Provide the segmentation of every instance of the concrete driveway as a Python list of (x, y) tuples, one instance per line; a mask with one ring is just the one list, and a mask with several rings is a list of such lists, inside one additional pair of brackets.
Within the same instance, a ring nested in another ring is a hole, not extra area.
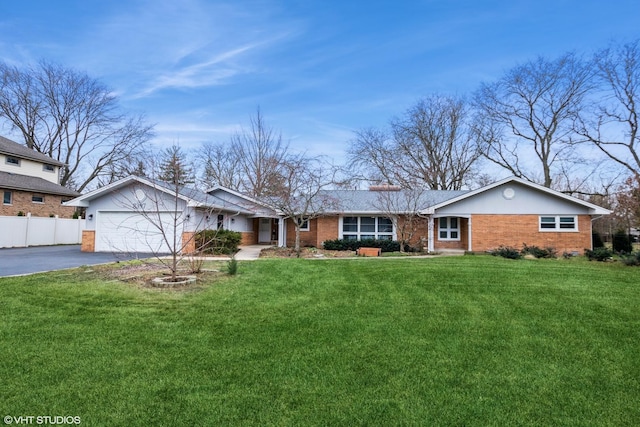
[(80, 245), (65, 245), (61, 246), (36, 246), (25, 248), (0, 248), (0, 277), (28, 274), (71, 268), (87, 265), (93, 265), (125, 260), (147, 258), (152, 257), (152, 254), (121, 254), (80, 252)]

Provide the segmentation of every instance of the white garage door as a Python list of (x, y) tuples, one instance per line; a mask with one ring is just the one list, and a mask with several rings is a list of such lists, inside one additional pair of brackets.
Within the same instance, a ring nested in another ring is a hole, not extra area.
[[(164, 231), (169, 241), (173, 242), (173, 215), (169, 213), (151, 214), (152, 222), (139, 213), (126, 212), (97, 212), (95, 243), (95, 251), (100, 252), (124, 252), (167, 253), (171, 251), (165, 242), (162, 233), (155, 224), (162, 222)], [(179, 246), (181, 240), (182, 229), (178, 227), (177, 234)]]

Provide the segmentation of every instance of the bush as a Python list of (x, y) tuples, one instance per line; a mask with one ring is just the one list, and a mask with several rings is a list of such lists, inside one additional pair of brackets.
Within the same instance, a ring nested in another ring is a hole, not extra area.
[(337, 239), (333, 240), (328, 240), (323, 243), (323, 249), (328, 250), (343, 251), (348, 250), (355, 251), (361, 247), (369, 247), (380, 248), (382, 252), (396, 252), (400, 250), (400, 243), (397, 241), (388, 240), (368, 239), (359, 240), (347, 239)]
[(500, 256), (504, 258), (513, 259), (519, 259), (523, 257), (520, 251), (512, 247), (500, 245), (496, 250), (491, 251), (492, 256)]
[(613, 251), (617, 253), (629, 253), (633, 252), (632, 242), (629, 235), (623, 230), (619, 230), (614, 234), (612, 244), (613, 242)]
[(585, 249), (585, 255), (589, 261), (606, 261), (611, 259), (613, 255), (613, 251), (605, 247), (599, 247), (592, 250)]
[(544, 248), (540, 248), (536, 246), (527, 246), (526, 243), (521, 251), (522, 255), (531, 255), (537, 258), (557, 258), (557, 252), (554, 248), (550, 247)]
[(600, 234), (599, 233), (594, 231), (592, 234), (592, 246), (593, 248), (597, 248), (604, 247), (604, 242)]
[(238, 266), (238, 262), (237, 261), (233, 256), (230, 261), (227, 264), (227, 271), (229, 275), (236, 275)]
[(628, 266), (640, 266), (640, 251), (636, 251), (636, 252), (631, 253), (628, 255), (622, 257), (621, 259), (624, 264)]
[(211, 254), (224, 254), (231, 255), (238, 251), (238, 247), (241, 241), (241, 233), (223, 229), (218, 230), (204, 230), (196, 233), (195, 240), (196, 247), (199, 252)]

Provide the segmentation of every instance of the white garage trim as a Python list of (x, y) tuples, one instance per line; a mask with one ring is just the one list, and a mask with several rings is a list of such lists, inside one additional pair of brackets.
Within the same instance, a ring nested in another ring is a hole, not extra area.
[[(98, 211), (96, 215), (95, 246), (95, 252), (120, 252), (167, 253), (171, 252), (170, 247), (165, 240), (163, 233), (169, 240), (173, 246), (173, 221), (175, 214), (171, 212), (148, 212), (149, 219), (144, 214), (132, 212)], [(178, 248), (181, 243), (182, 235), (182, 226), (179, 221), (176, 232)]]

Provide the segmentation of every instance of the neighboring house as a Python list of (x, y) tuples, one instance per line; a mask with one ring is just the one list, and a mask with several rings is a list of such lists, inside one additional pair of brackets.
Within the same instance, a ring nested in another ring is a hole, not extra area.
[(6, 138), (0, 136), (0, 192), (3, 198), (0, 207), (0, 215), (13, 216), (20, 214), (45, 217), (56, 216), (63, 218), (72, 218), (75, 208), (61, 204), (79, 195), (79, 193), (59, 185), (60, 168), (65, 165), (53, 159)]
[(142, 177), (130, 176), (73, 199), (66, 205), (86, 208), (86, 226), (82, 238), (82, 250), (93, 252), (171, 252), (173, 244), (167, 244), (166, 239), (172, 240), (174, 233), (177, 238), (176, 248), (184, 247), (183, 252), (194, 252), (195, 244), (192, 235), (199, 230), (224, 228), (242, 233), (242, 244), (267, 243), (278, 243), (277, 215), (275, 211), (248, 197), (221, 187), (214, 187), (206, 193), (189, 187), (182, 187), (177, 195), (171, 185)]
[[(609, 210), (518, 178), (509, 178), (473, 191), (426, 191), (418, 195), (418, 200), (406, 204), (420, 207), (413, 212), (404, 211), (400, 207), (396, 213), (381, 208), (381, 200), (391, 188), (378, 187), (371, 190), (335, 190), (326, 192), (340, 207), (301, 224), (301, 241), (303, 245), (321, 247), (324, 240), (372, 238), (397, 240), (399, 231), (411, 212), (417, 220), (411, 242), (433, 252), (453, 249), (476, 252), (491, 250), (503, 245), (520, 248), (523, 244), (554, 248), (560, 252), (579, 252), (591, 248), (591, 221), (597, 217), (609, 214)], [(138, 177), (129, 177), (74, 199), (67, 205), (86, 207), (88, 227), (83, 234), (83, 251), (148, 251), (162, 246), (157, 232), (145, 217), (144, 212), (159, 212), (160, 221), (169, 222), (177, 215), (188, 219), (178, 233), (184, 239), (203, 228), (224, 228), (241, 232), (244, 244), (262, 243), (292, 246), (295, 236), (294, 223), (263, 203), (223, 187), (214, 187), (205, 193), (186, 188), (180, 191), (177, 212), (171, 203), (175, 201), (172, 191), (164, 184)], [(193, 251), (193, 246), (187, 246), (184, 251)], [(393, 222), (391, 215), (400, 219)]]

